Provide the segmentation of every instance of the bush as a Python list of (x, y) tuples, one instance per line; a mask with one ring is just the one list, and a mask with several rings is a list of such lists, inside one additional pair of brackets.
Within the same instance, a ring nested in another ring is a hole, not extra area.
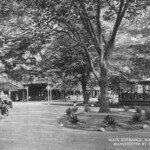
[(124, 111), (127, 112), (129, 111), (129, 106), (124, 106)]
[(142, 122), (142, 114), (140, 113), (135, 112), (133, 116), (132, 117), (131, 121), (135, 124), (141, 124)]
[(71, 122), (72, 124), (76, 124), (80, 121), (79, 120), (76, 114), (72, 113), (69, 118), (69, 122)]
[(78, 111), (78, 107), (76, 107), (70, 108), (70, 107), (66, 109), (66, 115), (69, 116), (73, 113), (76, 113)]
[(66, 109), (66, 114), (68, 117), (69, 122), (71, 122), (72, 124), (76, 124), (80, 121), (79, 120), (76, 114), (74, 114), (78, 111), (78, 107), (76, 107), (70, 108), (70, 107)]
[(103, 120), (104, 126), (114, 128), (112, 129), (117, 129), (117, 123), (114, 118), (108, 115), (104, 117), (104, 122)]
[(78, 107), (73, 107), (72, 110), (73, 113), (76, 113), (78, 111)]
[(72, 109), (70, 107), (66, 109), (66, 115), (69, 116), (71, 115), (72, 111)]
[(5, 106), (1, 106), (1, 115), (6, 116), (10, 115), (9, 114), (8, 108)]
[(91, 110), (89, 106), (85, 106), (84, 111), (86, 112), (90, 112)]
[(143, 113), (142, 112), (142, 108), (139, 106), (135, 106), (135, 111), (139, 114)]
[(147, 107), (145, 110), (145, 118), (146, 120), (150, 120), (150, 111)]
[(9, 101), (8, 104), (9, 107), (12, 108), (13, 108), (13, 106), (12, 101)]

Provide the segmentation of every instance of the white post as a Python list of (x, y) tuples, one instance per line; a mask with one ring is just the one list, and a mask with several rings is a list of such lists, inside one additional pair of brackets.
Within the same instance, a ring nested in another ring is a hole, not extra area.
[(48, 84), (46, 88), (47, 90), (48, 96), (47, 94), (48, 100), (48, 105), (51, 100), (52, 102), (52, 92), (51, 94), (52, 90), (53, 84)]
[(11, 91), (9, 91), (9, 98), (11, 98)]
[(52, 102), (52, 88), (50, 86), (50, 102)]
[(27, 102), (29, 99), (29, 93), (28, 86), (25, 87), (27, 94)]
[(47, 95), (48, 103), (49, 105), (49, 101), (50, 97), (49, 98), (50, 94), (49, 96), (50, 85), (47, 85), (46, 90), (47, 88)]
[(49, 87), (47, 90), (47, 94), (48, 102), (49, 104)]

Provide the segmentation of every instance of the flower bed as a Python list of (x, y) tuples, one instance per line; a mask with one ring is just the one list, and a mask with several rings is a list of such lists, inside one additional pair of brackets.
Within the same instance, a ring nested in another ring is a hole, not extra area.
[[(145, 129), (149, 131), (150, 121), (143, 120), (141, 123), (137, 124), (133, 123), (132, 121), (132, 117), (134, 113), (128, 112), (119, 113), (117, 112), (104, 113), (88, 112), (83, 112), (79, 114), (77, 114), (79, 122), (76, 124), (72, 124), (68, 119), (67, 115), (62, 116), (64, 117), (59, 118), (58, 122), (59, 124), (63, 124), (63, 126), (69, 128), (85, 130), (92, 131), (117, 131), (115, 132), (124, 131), (133, 131), (137, 130), (141, 131)], [(116, 129), (118, 130), (114, 130), (109, 124), (109, 122), (107, 126), (104, 125), (104, 118), (108, 115), (114, 119), (116, 123)], [(146, 125), (146, 128), (142, 127), (145, 125)]]

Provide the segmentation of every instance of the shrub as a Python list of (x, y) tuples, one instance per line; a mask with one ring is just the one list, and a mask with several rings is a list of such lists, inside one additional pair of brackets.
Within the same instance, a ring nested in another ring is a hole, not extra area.
[(78, 111), (78, 107), (73, 107), (72, 110), (73, 113), (76, 113)]
[(66, 109), (66, 115), (69, 116), (71, 115), (72, 111), (72, 109), (70, 107)]
[(70, 107), (66, 109), (66, 115), (69, 117), (67, 118), (69, 121), (70, 122), (73, 124), (77, 124), (79, 121), (79, 120), (76, 114), (74, 114), (78, 111), (78, 107), (76, 107), (70, 108)]
[(129, 106), (124, 106), (124, 111), (127, 112), (129, 111)]
[(2, 106), (1, 109), (1, 115), (8, 116), (9, 114), (8, 108), (6, 106)]
[(142, 108), (139, 106), (135, 106), (135, 111), (139, 114), (143, 113), (142, 112)]
[(66, 109), (66, 115), (69, 116), (73, 113), (76, 113), (78, 111), (78, 107), (76, 107), (70, 108), (70, 107)]
[(72, 124), (76, 124), (80, 121), (79, 120), (76, 114), (72, 113), (69, 118), (69, 122), (71, 122)]
[(87, 112), (91, 111), (90, 107), (89, 106), (85, 106), (84, 111)]
[(132, 117), (131, 121), (135, 124), (139, 124), (142, 123), (142, 114), (140, 113), (135, 112), (133, 116)]
[(9, 107), (12, 108), (13, 108), (13, 106), (12, 101), (9, 101), (8, 104)]
[(145, 110), (145, 118), (146, 120), (150, 120), (150, 111), (147, 107)]
[(117, 123), (113, 117), (108, 115), (104, 117), (104, 122), (103, 120), (104, 126), (114, 128), (112, 129), (117, 129)]

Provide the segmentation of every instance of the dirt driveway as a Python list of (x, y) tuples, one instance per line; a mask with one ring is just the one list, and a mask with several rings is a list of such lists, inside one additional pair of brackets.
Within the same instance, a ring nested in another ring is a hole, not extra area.
[[(57, 118), (63, 115), (67, 107), (59, 105), (53, 105), (49, 106), (47, 105), (43, 105), (42, 102), (29, 102), (25, 103), (19, 102), (21, 103), (14, 103), (14, 108), (10, 112), (10, 116), (6, 119), (0, 119), (0, 150), (116, 150), (120, 150), (124, 149), (125, 150), (129, 149), (142, 150), (150, 149), (149, 145), (150, 141), (150, 134), (146, 132), (144, 133), (136, 132), (108, 133), (96, 132), (86, 131), (67, 129), (57, 124)], [(130, 140), (138, 139), (143, 141), (141, 142), (137, 141), (141, 144), (136, 146), (135, 140), (133, 144), (133, 142), (127, 142)], [(147, 145), (141, 145), (145, 139), (149, 141), (145, 142)], [(124, 139), (124, 142), (120, 141)]]

